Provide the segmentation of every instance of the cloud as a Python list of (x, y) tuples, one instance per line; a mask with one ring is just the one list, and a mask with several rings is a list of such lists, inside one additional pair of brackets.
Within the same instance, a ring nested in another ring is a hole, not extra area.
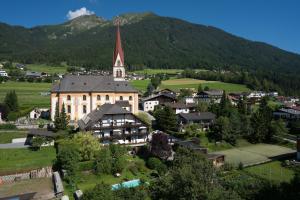
[(71, 20), (80, 16), (86, 15), (90, 15), (94, 14), (94, 12), (86, 9), (87, 8), (83, 7), (74, 11), (68, 11), (67, 17), (70, 21)]

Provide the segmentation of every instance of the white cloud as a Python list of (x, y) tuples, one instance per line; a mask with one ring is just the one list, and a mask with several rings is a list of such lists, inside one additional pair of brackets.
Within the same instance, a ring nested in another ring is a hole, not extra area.
[(86, 9), (87, 8), (83, 7), (74, 11), (72, 11), (70, 10), (67, 15), (67, 17), (70, 21), (71, 20), (77, 17), (85, 15), (90, 15), (94, 14), (94, 12)]

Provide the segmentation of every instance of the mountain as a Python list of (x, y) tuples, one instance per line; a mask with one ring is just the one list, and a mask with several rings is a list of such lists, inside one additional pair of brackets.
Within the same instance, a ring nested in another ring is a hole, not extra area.
[[(300, 55), (282, 50), (276, 47), (260, 42), (255, 42), (239, 37), (235, 36), (215, 27), (190, 23), (182, 20), (168, 17), (163, 17), (150, 13), (131, 13), (118, 16), (121, 26), (121, 30), (124, 52), (125, 50), (125, 61), (128, 66), (146, 66), (156, 68), (211, 68), (233, 66), (254, 69), (260, 69), (292, 73), (300, 71)], [(44, 63), (58, 63), (62, 61), (67, 61), (70, 65), (90, 66), (110, 69), (111, 65), (115, 34), (115, 23), (116, 17), (111, 20), (108, 20), (94, 15), (82, 16), (62, 24), (27, 28), (19, 26), (12, 26), (4, 23), (0, 23), (0, 59), (12, 59), (16, 61), (27, 63), (37, 62)]]

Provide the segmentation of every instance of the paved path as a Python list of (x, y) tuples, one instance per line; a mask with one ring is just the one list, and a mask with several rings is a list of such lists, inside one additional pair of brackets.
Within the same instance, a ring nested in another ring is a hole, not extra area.
[(30, 147), (29, 145), (25, 145), (25, 143), (23, 142), (19, 142), (21, 143), (12, 143), (4, 144), (0, 144), (0, 149), (4, 149), (19, 148), (26, 148)]

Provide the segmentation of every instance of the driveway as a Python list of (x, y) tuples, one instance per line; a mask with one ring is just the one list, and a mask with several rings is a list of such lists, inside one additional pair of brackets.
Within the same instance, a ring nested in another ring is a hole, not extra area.
[(4, 144), (0, 144), (0, 149), (4, 149), (17, 148), (26, 148), (30, 147), (29, 145), (25, 145), (25, 143), (23, 142), (19, 142), (21, 143), (12, 143)]

